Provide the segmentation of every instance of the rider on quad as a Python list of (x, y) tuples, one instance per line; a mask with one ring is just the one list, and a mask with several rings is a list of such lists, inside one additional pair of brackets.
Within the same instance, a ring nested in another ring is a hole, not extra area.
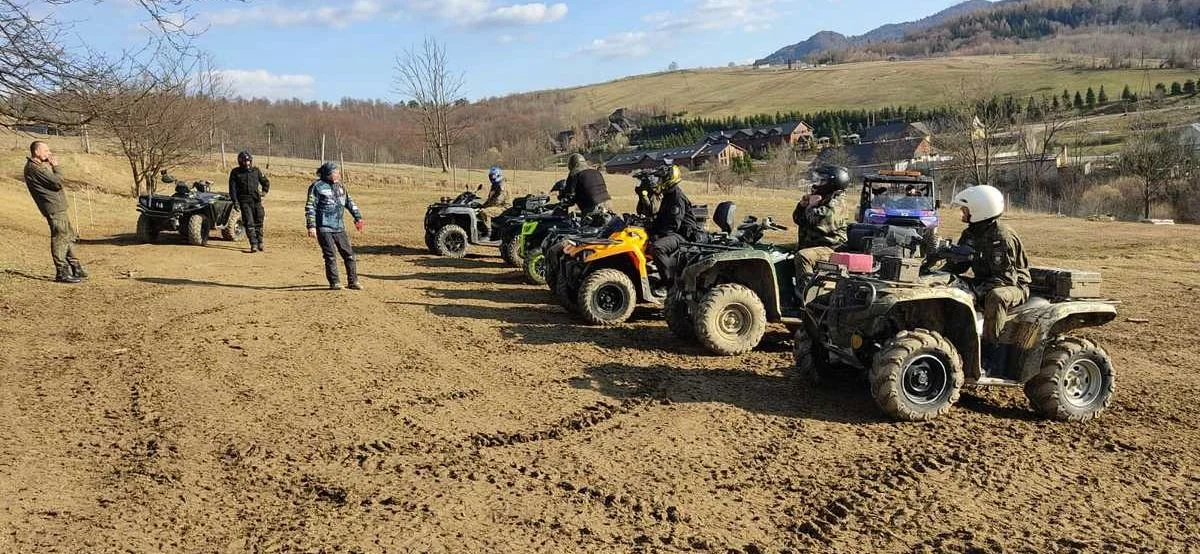
[(999, 220), (1006, 208), (1003, 195), (997, 188), (987, 185), (968, 187), (953, 198), (952, 204), (961, 207), (963, 222), (968, 224), (957, 244), (969, 248), (973, 252), (968, 259), (949, 262), (943, 269), (958, 276), (970, 270), (973, 277), (963, 279), (983, 308), (983, 330), (981, 338), (984, 358), (1000, 366), (1004, 365), (1004, 353), (998, 343), (1007, 318), (1008, 311), (1029, 300), (1031, 278), (1028, 261), (1020, 239), (1013, 230)]
[(569, 172), (561, 197), (567, 202), (576, 206), (586, 226), (602, 226), (610, 220), (612, 216), (608, 206), (611, 197), (602, 173), (595, 169), (589, 168), (586, 160), (583, 155), (576, 153), (570, 156), (568, 163)]
[(814, 183), (810, 194), (802, 198), (791, 215), (798, 228), (797, 252), (795, 256), (797, 283), (801, 283), (801, 278), (812, 275), (818, 262), (828, 261), (835, 250), (847, 243), (847, 230), (849, 223), (844, 215), (845, 191), (850, 183), (850, 175), (845, 167), (828, 164), (821, 166), (814, 171)]
[(684, 243), (699, 240), (704, 230), (702, 225), (695, 217), (692, 203), (680, 186), (682, 175), (678, 165), (671, 164), (664, 167), (663, 174), (659, 181), (658, 192), (662, 198), (659, 208), (648, 231), (650, 239), (647, 250), (661, 274), (663, 283), (671, 283), (675, 276), (675, 254)]
[(494, 166), (489, 169), (488, 177), (490, 184), (489, 194), (485, 201), (480, 205), (481, 212), (488, 220), (499, 214), (508, 203), (508, 195), (505, 189), (505, 179), (502, 170), (499, 166)]

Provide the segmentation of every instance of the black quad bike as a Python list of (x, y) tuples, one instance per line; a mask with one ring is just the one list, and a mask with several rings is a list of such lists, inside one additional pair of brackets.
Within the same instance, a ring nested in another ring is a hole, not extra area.
[[(1031, 268), (1033, 283), (1030, 300), (1010, 311), (998, 345), (981, 345), (982, 317), (966, 284), (950, 274), (928, 269), (917, 275), (848, 274), (841, 266), (822, 264), (808, 287), (824, 291), (803, 307), (803, 326), (795, 332), (794, 362), (799, 373), (814, 384), (844, 372), (866, 373), (874, 402), (889, 416), (904, 421), (926, 421), (946, 413), (959, 398), (962, 387), (1002, 386), (1022, 387), (1034, 410), (1048, 418), (1066, 421), (1086, 421), (1098, 416), (1111, 404), (1115, 372), (1108, 354), (1096, 342), (1071, 334), (1080, 329), (1104, 325), (1116, 317), (1116, 302), (1100, 299), (1098, 273), (1047, 268)], [(935, 257), (972, 256), (970, 251), (942, 242)]]
[(162, 231), (177, 232), (184, 236), (189, 244), (201, 246), (206, 245), (211, 231), (218, 230), (224, 240), (235, 241), (240, 239), (244, 234), (239, 208), (228, 195), (211, 192), (211, 182), (198, 180), (190, 188), (185, 182), (177, 180), (163, 172), (162, 182), (176, 184), (175, 194), (169, 196), (152, 194), (139, 196), (137, 209), (139, 213), (136, 232), (139, 241), (145, 243), (156, 243)]
[(540, 213), (548, 209), (549, 197), (530, 195), (516, 199), (512, 205), (490, 221), (482, 212), (480, 192), (484, 186), (480, 185), (474, 190), (468, 189), (453, 198), (443, 197), (440, 201), (428, 206), (424, 219), (425, 244), (432, 253), (442, 256), (457, 258), (465, 257), (470, 245), (498, 247), (504, 260), (513, 267), (520, 267), (521, 263), (516, 242), (521, 223), (520, 217), (530, 213)]

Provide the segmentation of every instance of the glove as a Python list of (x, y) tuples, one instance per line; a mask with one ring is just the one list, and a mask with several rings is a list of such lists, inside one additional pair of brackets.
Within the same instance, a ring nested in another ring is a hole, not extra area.
[(360, 219), (361, 220), (355, 221), (354, 225), (358, 232), (362, 232), (365, 226), (365, 221)]
[(309, 238), (316, 238), (317, 236), (317, 232), (316, 228), (311, 228), (311, 227), (307, 229), (308, 233)]

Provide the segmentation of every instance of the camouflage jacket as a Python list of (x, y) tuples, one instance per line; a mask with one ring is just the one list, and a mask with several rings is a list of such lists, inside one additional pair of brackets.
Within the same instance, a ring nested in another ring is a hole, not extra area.
[(793, 222), (798, 226), (798, 249), (820, 246), (835, 248), (839, 247), (847, 242), (847, 234), (848, 222), (844, 216), (845, 191), (839, 191), (815, 205), (805, 207), (798, 203), (793, 213)]
[(362, 219), (362, 214), (344, 186), (340, 183), (332, 183), (322, 180), (317, 180), (309, 187), (305, 209), (307, 228), (311, 229), (315, 228), (322, 232), (336, 232), (345, 230), (344, 219), (344, 211), (349, 210), (356, 222)]
[(1003, 286), (1016, 286), (1027, 289), (1031, 281), (1028, 261), (1019, 237), (1006, 225), (995, 219), (969, 225), (963, 232), (957, 244), (972, 248), (976, 252), (970, 261), (946, 265), (946, 270), (955, 274), (961, 274), (971, 269), (975, 285), (992, 287)]

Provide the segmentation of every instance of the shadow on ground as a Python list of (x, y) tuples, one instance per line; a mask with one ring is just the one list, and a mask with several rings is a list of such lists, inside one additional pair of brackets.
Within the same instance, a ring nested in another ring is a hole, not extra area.
[(431, 287), (420, 288), (431, 298), (444, 299), (458, 301), (481, 301), (504, 304), (529, 305), (538, 305), (557, 304), (548, 289), (544, 288), (516, 287), (500, 289), (442, 289)]
[(328, 286), (317, 286), (309, 284), (301, 285), (266, 286), (229, 283), (176, 278), (144, 277), (139, 277), (134, 279), (140, 282), (171, 286), (215, 287), (224, 288), (234, 288), (252, 290), (306, 291), (319, 290), (327, 290)]
[(357, 254), (366, 255), (383, 255), (406, 256), (427, 256), (432, 255), (427, 250), (415, 248), (403, 245), (367, 245), (363, 246), (355, 246), (354, 248)]
[(360, 273), (361, 276), (382, 281), (419, 281), (475, 284), (483, 282), (490, 283), (516, 284), (522, 280), (520, 275), (510, 275), (499, 273), (470, 272), (469, 271), (448, 273), (423, 272), (393, 275), (371, 274)]
[(877, 423), (884, 420), (864, 390), (846, 387), (818, 388), (802, 384), (784, 369), (763, 373), (739, 369), (687, 369), (660, 365), (640, 367), (621, 363), (608, 363), (587, 368), (584, 376), (572, 379), (569, 384), (578, 389), (592, 390), (619, 400), (646, 395), (679, 403), (722, 403), (755, 413), (773, 416), (793, 417), (842, 423)]

